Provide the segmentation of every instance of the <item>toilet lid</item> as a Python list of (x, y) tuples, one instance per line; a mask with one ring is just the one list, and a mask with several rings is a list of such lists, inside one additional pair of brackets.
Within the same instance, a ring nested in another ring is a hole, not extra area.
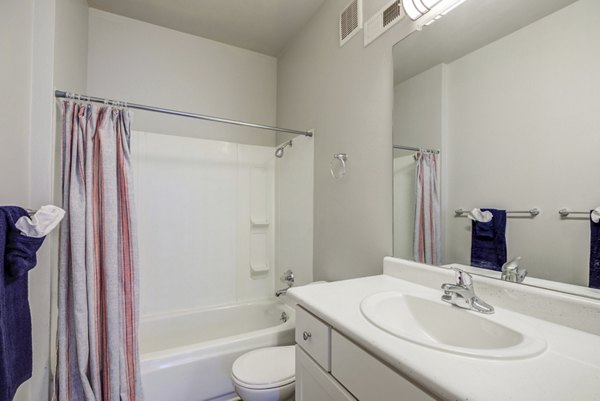
[(263, 389), (283, 386), (292, 382), (295, 380), (295, 351), (294, 346), (279, 346), (259, 349), (251, 351), (239, 357), (234, 363), (232, 369), (232, 376), (235, 382), (244, 387), (255, 389)]

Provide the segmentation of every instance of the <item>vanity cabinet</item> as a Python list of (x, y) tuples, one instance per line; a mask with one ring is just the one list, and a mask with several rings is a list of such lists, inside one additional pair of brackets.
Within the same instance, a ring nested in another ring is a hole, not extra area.
[(299, 305), (296, 308), (296, 401), (435, 401), (431, 397), (406, 379), (401, 375), (351, 341), (343, 335)]

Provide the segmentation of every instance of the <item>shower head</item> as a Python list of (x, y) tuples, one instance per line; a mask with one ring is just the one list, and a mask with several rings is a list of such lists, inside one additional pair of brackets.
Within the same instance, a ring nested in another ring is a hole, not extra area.
[(284, 154), (284, 149), (288, 146), (293, 146), (293, 144), (292, 140), (289, 140), (277, 148), (275, 152), (275, 156), (278, 158), (282, 158)]

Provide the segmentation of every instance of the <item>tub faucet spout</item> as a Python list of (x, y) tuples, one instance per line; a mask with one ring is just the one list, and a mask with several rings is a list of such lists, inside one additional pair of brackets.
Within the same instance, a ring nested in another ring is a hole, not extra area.
[(287, 284), (287, 288), (282, 289), (278, 290), (275, 292), (275, 296), (278, 297), (284, 294), (286, 294), (287, 290), (293, 286), (294, 282), (294, 275), (292, 271), (290, 270), (286, 270), (280, 279), (280, 281), (285, 283)]

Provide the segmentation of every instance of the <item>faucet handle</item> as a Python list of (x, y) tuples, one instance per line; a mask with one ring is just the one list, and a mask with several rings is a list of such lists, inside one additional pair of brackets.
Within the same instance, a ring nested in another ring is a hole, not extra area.
[(522, 257), (518, 256), (503, 264), (502, 269), (502, 271), (507, 271), (516, 270), (518, 269), (521, 258)]
[(473, 280), (471, 275), (463, 270), (459, 268), (453, 267), (452, 269), (455, 271), (456, 283), (461, 286), (469, 287), (473, 285)]
[(283, 282), (287, 283), (290, 287), (293, 285), (294, 281), (294, 275), (292, 270), (288, 269), (283, 274), (280, 279), (281, 282)]

